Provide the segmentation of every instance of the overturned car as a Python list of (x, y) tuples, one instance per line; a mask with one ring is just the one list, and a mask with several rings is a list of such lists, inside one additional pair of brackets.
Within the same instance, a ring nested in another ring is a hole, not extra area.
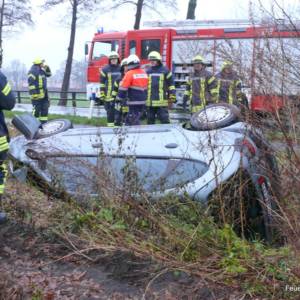
[(189, 122), (182, 124), (150, 125), (113, 128), (99, 127), (72, 128), (72, 124), (67, 120), (54, 120), (46, 123), (41, 130), (38, 121), (29, 115), (14, 117), (13, 124), (23, 134), (11, 140), (9, 153), (11, 171), (21, 177), (30, 174), (46, 183), (52, 189), (65, 192), (81, 200), (89, 196), (98, 196), (105, 193), (111, 196), (116, 193), (135, 197), (147, 194), (152, 200), (167, 195), (175, 195), (183, 198), (187, 196), (210, 207), (215, 218), (234, 224), (237, 229), (248, 235), (257, 232), (269, 241), (273, 237), (274, 217), (277, 213), (276, 198), (279, 185), (279, 176), (276, 163), (271, 147), (260, 132), (244, 122), (240, 121), (239, 111), (234, 106), (226, 104), (213, 104), (194, 114)]

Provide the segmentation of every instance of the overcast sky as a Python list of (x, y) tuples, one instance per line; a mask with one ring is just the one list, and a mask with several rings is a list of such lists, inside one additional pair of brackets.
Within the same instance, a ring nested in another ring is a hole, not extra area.
[[(34, 58), (38, 56), (45, 58), (53, 71), (59, 68), (62, 61), (66, 59), (70, 30), (66, 25), (59, 24), (58, 19), (63, 16), (60, 12), (65, 10), (61, 8), (41, 14), (35, 9), (34, 14), (35, 27), (31, 28), (25, 28), (23, 32), (5, 37), (4, 38), (4, 67), (8, 65), (12, 59), (21, 59), (29, 69)], [(103, 15), (99, 11), (99, 17), (94, 17), (95, 20), (86, 25), (81, 25), (77, 28), (74, 59), (80, 60), (84, 59), (84, 43), (91, 40), (98, 27), (103, 26), (105, 30), (129, 30), (133, 28), (134, 18), (135, 11), (128, 4), (114, 12), (107, 13)], [(249, 4), (249, 0), (198, 0), (196, 12), (196, 19), (204, 20), (219, 19), (244, 19), (248, 18)], [(178, 0), (178, 12), (162, 11), (163, 17), (153, 14), (143, 14), (142, 22), (149, 20), (183, 20), (186, 16), (188, 0)], [(285, 8), (296, 5), (300, 0), (278, 0)], [(36, 9), (42, 0), (33, 0)], [(271, 0), (260, 0), (268, 7)], [(259, 0), (253, 0), (255, 3)]]

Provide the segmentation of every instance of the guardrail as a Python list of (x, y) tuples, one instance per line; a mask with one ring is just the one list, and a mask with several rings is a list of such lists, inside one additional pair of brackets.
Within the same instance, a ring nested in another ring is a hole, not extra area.
[[(89, 107), (90, 104), (86, 97), (86, 92), (84, 91), (70, 91), (68, 92), (64, 92), (63, 95), (67, 94), (66, 95), (68, 101), (67, 102), (68, 106), (70, 106), (69, 103), (72, 103), (72, 107), (77, 107), (78, 102), (85, 102), (86, 105), (81, 105), (84, 103), (80, 103), (79, 107)], [(31, 103), (30, 96), (28, 90), (14, 90), (13, 92), (15, 93), (16, 97), (17, 103)], [(61, 98), (61, 92), (57, 90), (48, 90), (48, 92), (49, 100), (53, 102), (58, 102)]]

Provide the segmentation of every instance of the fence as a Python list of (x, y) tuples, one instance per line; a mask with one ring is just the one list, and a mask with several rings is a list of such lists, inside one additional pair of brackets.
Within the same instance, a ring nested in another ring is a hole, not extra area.
[[(67, 99), (67, 106), (78, 107), (86, 107), (86, 108), (90, 106), (90, 102), (87, 100), (85, 91), (70, 91), (66, 93), (65, 92)], [(17, 103), (31, 103), (31, 102), (28, 90), (15, 90), (14, 92), (16, 96), (17, 100)], [(56, 105), (59, 101), (61, 98), (61, 92), (56, 90), (48, 90), (48, 94), (51, 104)]]

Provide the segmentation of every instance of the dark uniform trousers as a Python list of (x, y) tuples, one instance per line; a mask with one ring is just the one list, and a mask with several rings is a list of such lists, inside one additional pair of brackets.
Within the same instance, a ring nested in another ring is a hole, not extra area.
[(7, 127), (5, 122), (5, 118), (2, 110), (12, 110), (15, 104), (15, 97), (11, 90), (11, 88), (4, 75), (0, 70), (0, 201), (4, 190), (4, 188), (7, 176), (7, 168), (5, 162), (7, 156), (7, 152), (9, 148), (9, 135)]

